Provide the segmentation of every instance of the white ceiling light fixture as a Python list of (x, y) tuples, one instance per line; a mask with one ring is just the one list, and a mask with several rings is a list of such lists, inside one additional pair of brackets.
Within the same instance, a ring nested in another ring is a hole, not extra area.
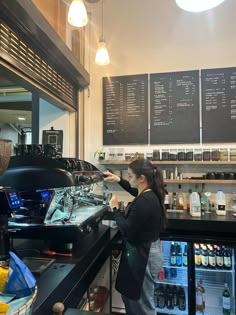
[(70, 25), (77, 27), (81, 27), (85, 26), (88, 22), (88, 18), (86, 9), (84, 4), (82, 0), (73, 0), (69, 8), (68, 15), (68, 21)]
[(177, 5), (182, 9), (191, 12), (200, 12), (208, 10), (213, 8), (219, 5), (225, 1), (226, 0), (176, 0)]
[(104, 39), (103, 32), (103, 0), (102, 0), (101, 5), (101, 11), (102, 29), (102, 33), (101, 37), (99, 41), (99, 47), (96, 53), (95, 62), (95, 64), (102, 66), (108, 65), (110, 61), (108, 52), (106, 47), (106, 43)]

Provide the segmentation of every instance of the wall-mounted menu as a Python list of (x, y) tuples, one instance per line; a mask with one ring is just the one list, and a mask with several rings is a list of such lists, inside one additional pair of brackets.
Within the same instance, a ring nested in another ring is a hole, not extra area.
[(202, 135), (203, 143), (236, 142), (236, 67), (232, 68), (211, 69), (201, 70), (202, 101)]
[(200, 142), (200, 129), (199, 106), (199, 71), (188, 71), (167, 73), (151, 74), (150, 77), (150, 144), (165, 144), (198, 143)]
[(147, 73), (142, 75), (117, 76), (115, 77), (103, 78), (103, 145), (119, 145), (126, 144), (124, 145), (139, 144), (148, 144), (148, 77)]

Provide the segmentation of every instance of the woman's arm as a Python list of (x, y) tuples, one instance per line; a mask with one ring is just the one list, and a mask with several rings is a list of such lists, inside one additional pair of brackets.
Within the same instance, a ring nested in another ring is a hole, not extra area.
[(129, 193), (134, 196), (137, 196), (138, 194), (138, 189), (134, 188), (131, 187), (130, 183), (126, 180), (125, 180), (114, 174), (108, 171), (104, 171), (106, 172), (103, 172), (104, 176), (104, 181), (107, 182), (115, 182), (119, 183), (120, 186)]

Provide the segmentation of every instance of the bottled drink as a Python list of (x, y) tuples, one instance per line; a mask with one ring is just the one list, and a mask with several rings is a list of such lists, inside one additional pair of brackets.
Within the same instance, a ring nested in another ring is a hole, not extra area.
[(194, 244), (195, 254), (194, 253), (195, 259), (195, 265), (199, 267), (200, 265), (201, 267), (201, 256), (200, 249), (198, 244)]
[(177, 197), (177, 209), (184, 209), (184, 196), (182, 192), (181, 191), (181, 185), (179, 185), (179, 189)]
[(197, 192), (192, 192), (190, 196), (190, 213), (192, 216), (199, 217), (201, 216), (201, 207), (199, 195)]
[(197, 285), (196, 292), (196, 311), (202, 312), (203, 314), (205, 307), (205, 290), (203, 286), (202, 285), (202, 280), (200, 279)]
[(187, 245), (185, 245), (183, 255), (183, 266), (187, 266), (188, 264), (187, 249)]
[(170, 309), (174, 309), (173, 296), (173, 291), (171, 286), (167, 285), (166, 287), (165, 296), (165, 300), (166, 308), (170, 310)]
[(216, 253), (213, 247), (214, 246), (209, 245), (206, 247), (208, 247), (209, 263), (209, 267), (214, 269), (216, 266)]
[(231, 313), (231, 298), (229, 289), (227, 283), (225, 283), (225, 287), (222, 295), (223, 309), (223, 315), (230, 315)]
[(206, 245), (202, 244), (201, 245), (201, 263), (203, 267), (208, 267), (209, 261), (208, 251)]
[(176, 248), (176, 265), (178, 266), (182, 266), (182, 249), (180, 244), (178, 244)]
[(226, 215), (226, 210), (225, 195), (222, 190), (218, 190), (216, 194), (216, 214), (219, 215)]
[(236, 212), (236, 193), (234, 192), (232, 193), (231, 202), (231, 210), (234, 212)]
[(176, 210), (177, 208), (177, 197), (176, 192), (173, 192), (172, 199), (172, 209)]
[(176, 285), (174, 285), (173, 288), (173, 303), (174, 307), (178, 306), (178, 293)]
[(232, 262), (230, 249), (222, 247), (223, 253), (223, 265), (225, 269), (231, 269), (232, 267)]
[(220, 246), (217, 246), (216, 255), (216, 265), (218, 269), (222, 269), (223, 267), (223, 254)]
[(172, 242), (171, 245), (170, 261), (170, 263), (171, 266), (176, 266), (176, 247), (174, 242)]
[(167, 189), (166, 184), (165, 186), (165, 196), (164, 201), (165, 209), (170, 209), (169, 195)]
[(179, 310), (184, 311), (186, 310), (186, 299), (185, 292), (183, 286), (181, 286), (179, 290), (178, 297), (178, 306)]
[(165, 308), (165, 295), (164, 288), (162, 284), (160, 284), (156, 291), (156, 305), (157, 307), (162, 309)]
[(190, 196), (192, 192), (192, 191), (190, 188), (187, 195), (186, 205), (186, 209), (189, 210), (190, 210)]

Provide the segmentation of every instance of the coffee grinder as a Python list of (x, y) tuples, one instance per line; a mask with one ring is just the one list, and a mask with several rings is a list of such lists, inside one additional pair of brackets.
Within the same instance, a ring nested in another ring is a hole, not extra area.
[[(22, 204), (21, 200), (17, 192), (5, 187), (0, 187), (0, 264), (4, 265), (7, 263), (9, 256), (9, 252), (10, 246), (8, 230), (8, 216), (14, 209), (18, 209)], [(7, 168), (10, 160), (11, 150), (11, 141), (9, 140), (0, 139), (0, 177)]]

